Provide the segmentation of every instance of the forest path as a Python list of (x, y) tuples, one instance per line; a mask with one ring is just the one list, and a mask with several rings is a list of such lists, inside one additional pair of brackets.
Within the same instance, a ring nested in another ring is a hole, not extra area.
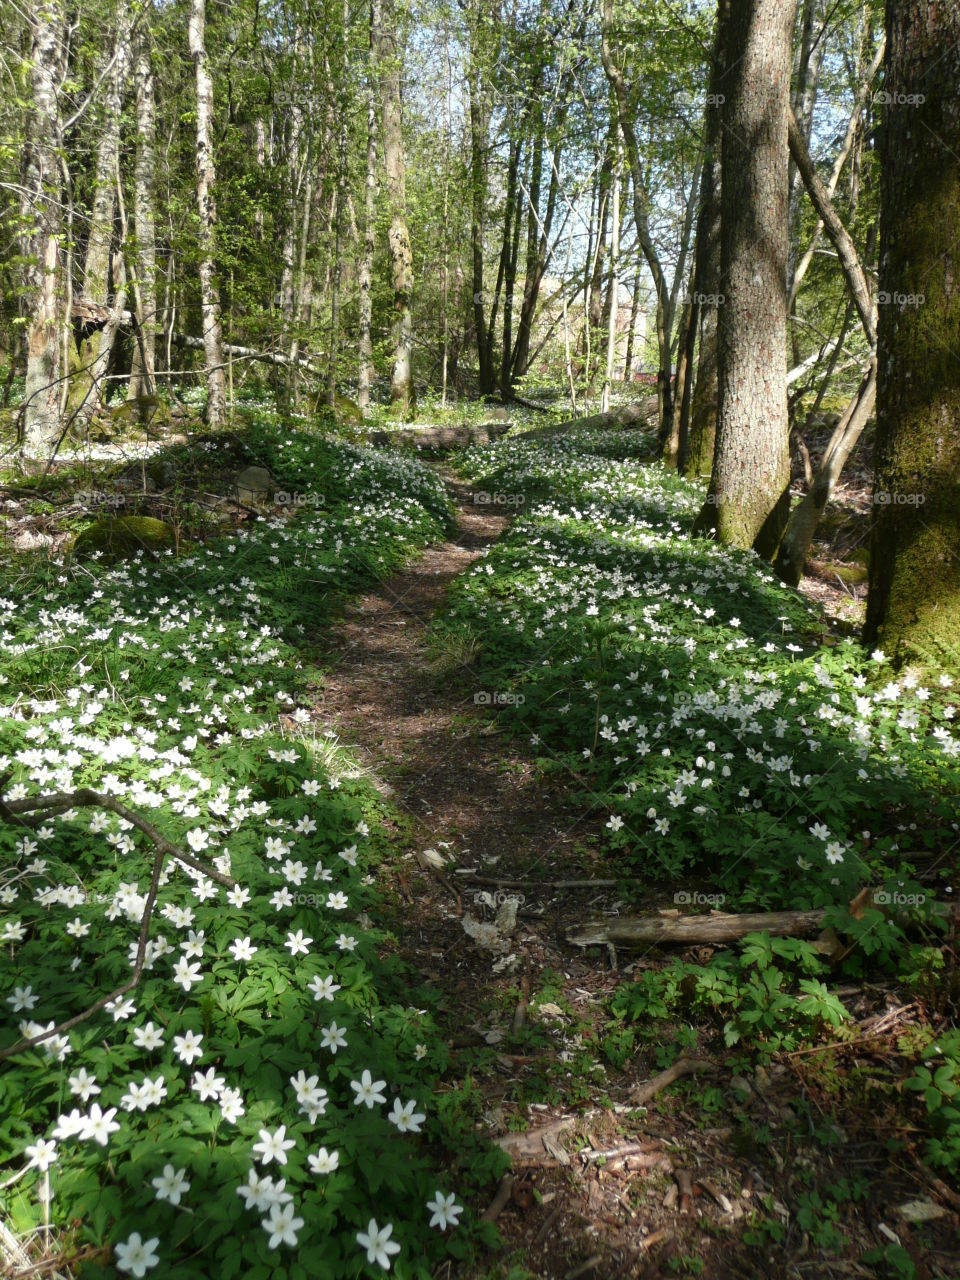
[[(404, 820), (394, 834), (398, 859), (381, 863), (379, 887), (384, 898), (383, 922), (395, 932), (403, 957), (440, 996), (448, 1041), (464, 1055), (449, 1073), (455, 1078), (468, 1069), (481, 1090), (491, 1138), (506, 1130), (511, 1100), (541, 1104), (545, 1122), (566, 1113), (565, 1080), (581, 1088), (584, 1080), (566, 1065), (617, 979), (607, 963), (588, 962), (561, 942), (564, 927), (616, 900), (613, 888), (558, 890), (556, 879), (610, 877), (598, 864), (596, 835), (604, 816), (571, 806), (561, 778), (544, 778), (518, 739), (507, 740), (487, 710), (473, 700), (481, 686), (465, 655), (435, 651), (429, 625), (445, 604), (450, 584), (504, 532), (510, 520), (473, 503), (470, 489), (444, 468), (440, 472), (458, 508), (453, 540), (430, 547), (411, 564), (352, 604), (325, 647), (317, 708)], [(557, 1278), (598, 1253), (596, 1217), (600, 1207), (595, 1177), (568, 1179), (554, 1158), (542, 1169), (518, 1174), (514, 1194), (497, 1221), (507, 1243), (501, 1262), (519, 1250), (538, 1276)], [(491, 922), (495, 913), (475, 900), (479, 892), (496, 893), (496, 885), (466, 885), (455, 868), (538, 882), (524, 889), (517, 925), (504, 950), (516, 959), (497, 972), (498, 953), (482, 950), (463, 928), (464, 915)], [(545, 1024), (516, 1011), (548, 986), (576, 1015)], [(608, 1242), (590, 1277), (617, 1276), (637, 1251), (604, 1226)], [(422, 868), (415, 855), (432, 846), (451, 864), (440, 877)], [(596, 1109), (591, 1131), (615, 1141), (619, 1133), (610, 1113)], [(547, 1198), (536, 1204), (531, 1185)]]

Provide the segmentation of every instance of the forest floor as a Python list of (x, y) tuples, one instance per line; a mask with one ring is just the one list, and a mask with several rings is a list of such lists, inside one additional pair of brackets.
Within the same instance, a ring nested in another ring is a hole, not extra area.
[[(413, 972), (441, 995), (439, 1010), (453, 1053), (446, 1084), (461, 1114), (465, 1151), (482, 1135), (508, 1150), (513, 1164), (498, 1186), (477, 1187), (474, 1207), (500, 1228), (503, 1246), (474, 1271), (441, 1269), (442, 1276), (607, 1280), (617, 1277), (690, 1276), (726, 1277), (957, 1276), (956, 1212), (920, 1227), (909, 1224), (910, 1202), (930, 1206), (931, 1176), (912, 1152), (889, 1153), (886, 1141), (903, 1124), (872, 1094), (866, 1076), (884, 1072), (884, 1055), (915, 1020), (917, 1011), (880, 986), (851, 987), (844, 994), (871, 1044), (838, 1055), (801, 1052), (752, 1069), (697, 1030), (683, 1028), (689, 1053), (711, 1056), (704, 1073), (637, 1107), (636, 1086), (676, 1059), (676, 1044), (652, 1046), (617, 1070), (604, 1061), (601, 1047), (611, 994), (630, 974), (658, 965), (658, 956), (576, 951), (563, 941), (565, 926), (640, 902), (646, 911), (673, 904), (668, 895), (611, 881), (600, 856), (601, 816), (572, 803), (561, 777), (543, 775), (520, 739), (503, 736), (471, 664), (471, 654), (439, 649), (431, 623), (444, 609), (449, 586), (509, 527), (509, 518), (474, 505), (469, 487), (441, 469), (459, 511), (454, 540), (435, 546), (359, 600), (329, 635), (316, 713), (337, 729), (398, 813), (395, 860), (380, 867), (385, 921)], [(498, 883), (521, 901), (515, 926), (476, 939), (474, 922), (495, 925)], [(857, 601), (826, 572), (812, 579), (810, 594), (842, 613)], [(940, 1182), (934, 1192), (957, 1209), (960, 1199)], [(880, 1243), (877, 1270), (860, 1262)], [(925, 1232), (919, 1252), (909, 1247), (915, 1231)]]
[[(9, 603), (41, 634), (41, 608), (87, 600), (86, 569), (57, 560), (96, 502), (168, 520), (187, 530), (183, 554), (134, 601), (159, 604), (136, 625), (166, 646), (168, 596), (189, 602), (257, 586), (259, 618), (290, 639), (269, 675), (298, 681), (295, 716), (284, 694), (281, 740), (251, 756), (240, 730), (206, 767), (217, 779), (224, 768), (272, 799), (300, 737), (321, 743), (310, 773), (337, 772), (336, 787), (289, 801), (290, 823), (308, 809), (325, 841), (347, 803), (363, 804), (376, 843), (375, 880), (356, 928), (384, 930), (367, 958), (375, 986), (403, 960), (411, 982), (398, 999), (427, 1004), (448, 1056), (431, 1099), (430, 1158), (476, 1216), (496, 1225), (501, 1241), (470, 1265), (450, 1259), (432, 1272), (438, 1280), (589, 1280), (682, 1276), (732, 1280), (874, 1276), (881, 1280), (960, 1280), (960, 1196), (927, 1167), (920, 1104), (902, 1085), (934, 1038), (928, 989), (879, 966), (823, 973), (848, 1015), (841, 1026), (773, 1021), (747, 1044), (726, 1040), (726, 1006), (700, 998), (723, 975), (724, 953), (711, 947), (633, 952), (571, 946), (565, 931), (588, 918), (673, 908), (682, 879), (643, 861), (610, 841), (611, 791), (575, 768), (580, 751), (553, 752), (537, 736), (554, 693), (536, 703), (538, 673), (581, 691), (551, 646), (542, 605), (562, 604), (563, 579), (536, 592), (545, 527), (518, 519), (542, 479), (571, 484), (580, 513), (558, 559), (576, 590), (608, 591), (622, 561), (653, 601), (662, 582), (697, 595), (696, 576), (666, 537), (657, 544), (655, 570), (644, 570), (644, 540), (615, 542), (631, 514), (658, 520), (695, 496), (644, 488), (649, 450), (642, 437), (595, 441), (581, 472), (552, 447), (541, 461), (516, 462), (510, 441), (495, 448), (489, 476), (420, 461), (391, 449), (375, 452), (270, 429), (270, 434), (196, 438), (111, 477), (64, 464), (40, 490), (8, 485), (1, 515), (10, 557)], [(863, 555), (870, 508), (867, 472), (855, 467), (823, 524), (801, 588), (838, 627), (814, 626), (810, 646), (837, 643), (863, 612)], [(256, 511), (236, 500), (234, 471), (252, 461), (268, 466), (287, 493)], [(279, 1032), (260, 1035), (237, 1081), (250, 1095), (265, 1091), (264, 1074), (293, 1049)], [(119, 681), (129, 673), (93, 608), (79, 643)], [(8, 1088), (29, 1105), (33, 1131), (47, 1124), (44, 1074), (10, 1076)], [(291, 965), (271, 913), (252, 924), (265, 963)], [(198, 907), (198, 917), (224, 950), (237, 926), (218, 906)], [(684, 998), (655, 1011), (643, 1000), (686, 965)], [(581, 692), (572, 740), (577, 749), (600, 728)], [(290, 1275), (320, 1274), (326, 1232), (317, 1229), (316, 1256), (300, 1250)], [(146, 1013), (168, 1017), (169, 989), (157, 981), (140, 995)], [(689, 1059), (695, 1070), (639, 1101), (642, 1085)], [(406, 1069), (384, 1036), (373, 1071), (392, 1079)], [(644, 693), (651, 725), (670, 688), (664, 670)], [(196, 1159), (180, 1110), (168, 1115), (186, 1166)], [(122, 563), (96, 569), (113, 592), (133, 591)], [(132, 677), (153, 693), (157, 667), (148, 645)], [(472, 570), (490, 553), (471, 606), (474, 630), (462, 625)], [(186, 701), (179, 664), (170, 663), (164, 697)], [(786, 613), (798, 603), (771, 581), (768, 610)], [(737, 650), (763, 663), (756, 620)], [(10, 720), (12, 749), (21, 750), (35, 726)], [(720, 824), (739, 840), (745, 819), (734, 807)], [(629, 501), (608, 482), (622, 473), (637, 481)], [(527, 691), (527, 707), (499, 705), (507, 688)], [(74, 657), (59, 655), (65, 671), (42, 677), (66, 688)], [(135, 1130), (118, 1135), (110, 1158), (123, 1161)], [(243, 543), (243, 576), (221, 557)], [(230, 658), (229, 680), (247, 682), (247, 663)], [(144, 1214), (157, 1209), (131, 1164)], [(202, 613), (190, 624), (205, 641), (214, 619)], [(380, 1185), (376, 1211), (401, 1217)], [(569, 612), (572, 647), (589, 621)], [(770, 1009), (800, 1002), (770, 987)], [(450, 528), (440, 477), (457, 510)], [(769, 855), (792, 874), (774, 837)], [(225, 607), (219, 629), (245, 617)], [(37, 677), (12, 670), (11, 689)], [(227, 647), (243, 655), (246, 628)], [(101, 1177), (97, 1154), (77, 1153)], [(102, 1185), (91, 1192), (107, 1221)], [(238, 985), (260, 981), (254, 965)], [(933, 812), (919, 816), (938, 835)]]

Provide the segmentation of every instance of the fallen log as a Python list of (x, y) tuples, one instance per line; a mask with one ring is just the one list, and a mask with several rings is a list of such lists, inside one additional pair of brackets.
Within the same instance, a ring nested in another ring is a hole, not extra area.
[[(680, 915), (674, 912), (636, 917), (617, 917), (590, 921), (566, 929), (566, 939), (570, 944), (582, 947), (601, 945), (625, 947), (656, 945), (679, 945), (723, 943), (740, 939), (751, 933), (766, 932), (775, 936), (806, 936), (824, 930), (828, 909), (822, 908), (813, 910), (748, 913), (740, 914), (713, 912), (703, 915)], [(937, 904), (935, 911), (945, 920), (960, 921), (960, 904)], [(872, 895), (868, 891), (855, 899), (858, 911), (869, 905)]]
[(524, 438), (537, 437), (552, 437), (576, 429), (608, 429), (627, 428), (648, 423), (656, 418), (656, 398), (649, 398), (643, 401), (631, 403), (603, 413), (568, 420), (558, 423), (534, 427), (521, 433)]
[(574, 945), (586, 946), (611, 944), (623, 947), (673, 943), (677, 945), (731, 941), (741, 938), (752, 932), (766, 931), (777, 936), (803, 936), (823, 928), (825, 910), (735, 914), (718, 913), (682, 916), (673, 914), (614, 918), (586, 922), (567, 930), (567, 941)]
[[(230, 343), (223, 343), (221, 348), (224, 354), (235, 358), (270, 364), (280, 367), (288, 367), (291, 363), (290, 358), (281, 354), (267, 351), (259, 351), (255, 349)], [(203, 350), (204, 346), (202, 338), (174, 333), (172, 337), (173, 344), (192, 349)], [(325, 371), (312, 364), (307, 357), (299, 357), (296, 362), (299, 367), (316, 376), (326, 376)]]
[(366, 441), (380, 447), (403, 447), (444, 450), (464, 448), (477, 444), (491, 443), (506, 433), (511, 424), (503, 420), (473, 427), (439, 427), (429, 428), (407, 427), (392, 431), (374, 431), (367, 434)]

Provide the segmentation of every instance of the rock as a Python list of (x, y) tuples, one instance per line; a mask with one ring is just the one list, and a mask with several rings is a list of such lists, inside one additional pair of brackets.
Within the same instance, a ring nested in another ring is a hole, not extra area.
[(78, 534), (73, 544), (74, 555), (83, 558), (97, 552), (120, 558), (129, 557), (143, 551), (154, 553), (174, 548), (176, 541), (173, 528), (164, 521), (152, 517), (140, 516), (106, 516), (83, 528)]
[(171, 409), (155, 395), (138, 396), (109, 409), (109, 413), (114, 424), (119, 425), (131, 423), (138, 423), (145, 427), (159, 428), (169, 424), (171, 417)]
[(133, 463), (121, 471), (116, 478), (117, 484), (123, 489), (131, 492), (148, 493), (155, 492), (157, 486), (149, 470), (139, 463)]
[(920, 1223), (934, 1220), (946, 1216), (948, 1211), (928, 1198), (919, 1198), (904, 1203), (896, 1207), (895, 1212), (903, 1220), (910, 1223)]
[(256, 505), (267, 501), (274, 488), (274, 480), (268, 469), (258, 466), (249, 466), (237, 475), (235, 484), (238, 500), (246, 505)]
[(358, 424), (363, 424), (364, 417), (359, 405), (349, 397), (336, 395), (333, 407), (335, 415), (340, 421)]
[(51, 535), (28, 529), (23, 529), (14, 535), (12, 542), (13, 549), (18, 552), (30, 552), (49, 547), (53, 544), (54, 539)]

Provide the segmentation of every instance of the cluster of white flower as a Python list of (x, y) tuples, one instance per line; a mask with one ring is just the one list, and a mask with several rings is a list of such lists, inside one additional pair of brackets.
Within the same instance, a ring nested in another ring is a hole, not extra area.
[[(159, 1117), (186, 1098), (210, 1110), (209, 1134), (223, 1124), (250, 1140), (250, 1159), (282, 1166), (325, 1114), (334, 1088), (313, 1065), (320, 1053), (347, 1054), (357, 1001), (338, 998), (363, 972), (357, 951), (363, 928), (340, 927), (358, 909), (370, 828), (360, 820), (338, 841), (323, 816), (347, 771), (317, 769), (310, 735), (284, 744), (276, 735), (278, 712), (308, 730), (313, 716), (280, 686), (295, 681), (296, 656), (268, 621), (268, 598), (244, 560), (270, 550), (312, 579), (341, 577), (379, 546), (395, 557), (436, 524), (445, 503), (437, 478), (414, 461), (347, 447), (328, 453), (318, 482), (351, 491), (357, 500), (335, 514), (305, 504), (295, 520), (270, 517), (238, 530), (230, 542), (205, 548), (168, 565), (144, 557), (97, 567), (95, 583), (79, 568), (65, 564), (45, 597), (0, 601), (0, 655), (43, 681), (32, 697), (18, 686), (0, 704), (0, 770), (13, 772), (3, 794), (8, 801), (89, 785), (142, 812), (170, 835), (171, 818), (182, 826), (182, 847), (237, 882), (230, 890), (175, 858), (166, 859), (143, 964), (151, 985), (114, 1000), (88, 1025), (41, 1041), (50, 1063), (70, 1061), (69, 1091), (79, 1105), (50, 1115), (49, 1136), (32, 1135), (22, 1148), (27, 1163), (45, 1175), (57, 1162), (68, 1168), (74, 1154), (133, 1140), (148, 1121), (158, 1157), (165, 1151)], [(0, 1009), (26, 1038), (42, 1035), (115, 983), (118, 956), (133, 967), (148, 896), (150, 847), (128, 821), (112, 813), (80, 808), (54, 814), (30, 835), (0, 847), (0, 935), (6, 999)], [(278, 1128), (262, 1128), (262, 1105), (250, 1096), (238, 1058), (209, 1049), (211, 1015), (255, 1043), (255, 1016), (224, 997), (252, 974), (253, 1001), (263, 1004), (262, 965), (300, 1001), (308, 1041)], [(252, 1169), (238, 1193), (262, 1218), (270, 1249), (294, 1245), (311, 1214), (284, 1187)], [(134, 1233), (114, 1248), (118, 1268), (139, 1277), (160, 1264), (160, 1237)], [(187, 1211), (196, 1171), (167, 1161), (151, 1182), (159, 1202)], [(292, 779), (295, 802), (284, 808), (253, 794), (257, 762), (261, 756)], [(426, 1116), (415, 1101), (393, 1090), (392, 1109), (384, 1112), (384, 1132), (417, 1134)], [(366, 1110), (387, 1104), (387, 1082), (358, 1067), (352, 1102)], [(399, 1245), (373, 1221), (357, 1247), (386, 1266)], [(306, 1157), (313, 1175), (330, 1175), (350, 1165), (336, 1148), (321, 1145)], [(437, 1192), (429, 1224), (443, 1230), (461, 1213), (451, 1194)], [(309, 923), (291, 919), (303, 890), (315, 886)], [(111, 1070), (111, 1056), (87, 1057), (106, 1043), (124, 1066)], [(332, 1015), (309, 1028), (318, 1003)], [(336, 1101), (341, 1113), (351, 1107), (348, 1093)], [(418, 1044), (410, 1063), (426, 1056)], [(289, 442), (302, 460), (302, 441)], [(33, 1068), (30, 1085), (44, 1086)]]
[[(960, 755), (960, 737), (950, 731), (956, 708), (948, 673), (938, 677), (935, 694), (910, 675), (880, 685), (884, 654), (867, 659), (852, 645), (821, 648), (822, 622), (812, 605), (782, 588), (765, 561), (689, 537), (690, 520), (702, 504), (702, 492), (659, 466), (624, 465), (632, 447), (622, 437), (575, 432), (546, 443), (515, 439), (467, 452), (467, 476), (485, 486), (543, 496), (518, 519), (507, 539), (478, 560), (460, 586), (454, 612), (483, 637), (499, 676), (525, 694), (509, 712), (541, 753), (568, 761), (575, 752), (586, 764), (592, 796), (613, 810), (607, 826), (614, 838), (674, 872), (695, 859), (732, 812), (741, 816), (744, 848), (736, 857), (781, 840), (772, 823), (794, 823), (799, 836), (796, 865), (842, 897), (860, 869), (862, 810), (854, 793), (840, 803), (831, 797), (831, 775), (881, 798), (888, 783), (905, 785), (911, 766), (943, 770), (931, 793), (946, 795)], [(842, 830), (819, 837), (824, 815)], [(837, 875), (846, 859), (850, 882)]]

